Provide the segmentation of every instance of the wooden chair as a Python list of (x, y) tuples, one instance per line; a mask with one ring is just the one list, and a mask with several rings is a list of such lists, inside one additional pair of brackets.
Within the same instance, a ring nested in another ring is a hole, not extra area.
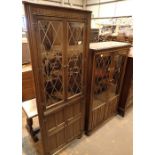
[(26, 119), (27, 122), (26, 127), (32, 138), (36, 143), (38, 141), (38, 137), (37, 134), (39, 133), (40, 129), (41, 128), (35, 128), (34, 130), (33, 125), (33, 118), (37, 117), (38, 115), (36, 104), (36, 100), (35, 98), (30, 100), (29, 100), (22, 103), (22, 107), (25, 113), (27, 118)]

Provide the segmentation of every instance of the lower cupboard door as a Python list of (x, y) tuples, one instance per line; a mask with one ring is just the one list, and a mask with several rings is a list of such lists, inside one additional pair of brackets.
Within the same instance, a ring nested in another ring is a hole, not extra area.
[(48, 138), (48, 149), (50, 153), (52, 153), (56, 151), (60, 148), (64, 146), (66, 141), (65, 140), (65, 129), (64, 126), (61, 130), (60, 128), (59, 131), (54, 131), (56, 132), (51, 134), (51, 136), (49, 133)]
[(81, 132), (81, 119), (78, 115), (76, 119), (75, 117), (73, 121), (72, 119), (69, 123), (68, 121), (67, 130), (67, 142), (69, 142), (79, 136), (80, 136)]
[(66, 122), (67, 126), (66, 131), (66, 138), (67, 142), (69, 142), (74, 139), (81, 135), (83, 130), (83, 120), (82, 109), (81, 111), (82, 107), (82, 102), (81, 104), (78, 100), (77, 102), (70, 104), (66, 109)]
[(46, 147), (47, 154), (51, 154), (58, 150), (60, 148), (65, 145), (66, 141), (66, 126), (64, 112), (64, 108), (57, 111), (54, 113), (48, 115), (45, 122), (46, 126), (46, 134), (47, 132), (46, 139), (47, 137), (46, 142), (47, 146)]
[(76, 102), (68, 104), (68, 105), (52, 113), (47, 115), (45, 120), (46, 136), (46, 152), (47, 150), (46, 154), (51, 154), (57, 151), (74, 139), (75, 139), (82, 135), (83, 127), (82, 103), (81, 101), (81, 104), (79, 100), (76, 100)]

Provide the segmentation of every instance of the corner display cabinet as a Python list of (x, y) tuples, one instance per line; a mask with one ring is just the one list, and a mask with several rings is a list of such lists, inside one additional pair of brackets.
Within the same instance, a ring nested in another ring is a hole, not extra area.
[(86, 81), (86, 74), (89, 45), (88, 43), (90, 27), (90, 22), (91, 12), (77, 9), (38, 4), (27, 2), (23, 2), (24, 4), (27, 22), (29, 44), (34, 75), (36, 94), (36, 98), (39, 121), (41, 133), (41, 141), (43, 145), (43, 149), (44, 155), (49, 155), (54, 153), (61, 149), (74, 139), (78, 138), (83, 135), (84, 125)]
[(89, 60), (88, 78), (87, 91), (86, 113), (86, 124), (85, 122), (86, 134), (88, 135), (100, 124), (104, 122), (114, 115), (117, 114), (117, 108), (122, 82), (124, 75), (125, 65), (126, 67), (127, 56), (130, 48), (130, 44), (128, 43), (127, 43), (108, 41), (109, 42), (90, 43)]

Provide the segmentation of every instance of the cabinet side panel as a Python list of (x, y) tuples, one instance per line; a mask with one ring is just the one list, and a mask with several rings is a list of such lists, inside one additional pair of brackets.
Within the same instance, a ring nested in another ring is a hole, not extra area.
[(24, 4), (25, 12), (27, 23), (28, 35), (28, 39), (30, 50), (32, 66), (33, 73), (34, 77), (35, 85), (36, 98), (38, 114), (39, 122), (40, 126), (41, 136), (43, 148), (43, 153), (46, 155), (48, 155), (47, 149), (47, 145), (46, 136), (47, 138), (45, 127), (43, 120), (43, 109), (41, 101), (41, 97), (39, 83), (39, 70), (37, 69), (38, 67), (37, 54), (37, 50), (35, 34), (35, 30), (34, 25), (35, 21), (32, 15), (32, 9), (30, 5), (28, 4)]

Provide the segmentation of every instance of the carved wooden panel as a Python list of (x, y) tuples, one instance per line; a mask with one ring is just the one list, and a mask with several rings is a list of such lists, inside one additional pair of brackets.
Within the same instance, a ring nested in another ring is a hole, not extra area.
[(71, 140), (76, 138), (80, 133), (80, 132), (82, 129), (82, 116), (83, 118), (82, 106), (83, 102), (80, 100), (82, 99), (78, 100), (77, 102), (74, 102), (65, 109), (65, 114), (67, 127), (67, 131), (66, 136), (67, 142), (71, 141)]
[(51, 152), (52, 149), (53, 151), (59, 147), (65, 144), (66, 140), (65, 131), (65, 116), (64, 109), (61, 109), (56, 112), (48, 115), (46, 119), (45, 120), (47, 136), (48, 146), (47, 145), (48, 152)]
[(115, 114), (116, 114), (117, 110), (117, 104), (118, 104), (117, 100), (118, 102), (117, 98), (119, 97), (114, 97), (113, 99), (106, 103), (101, 105), (101, 106), (96, 107), (98, 108), (93, 109), (91, 117), (91, 128), (94, 128), (99, 124), (103, 122)]

